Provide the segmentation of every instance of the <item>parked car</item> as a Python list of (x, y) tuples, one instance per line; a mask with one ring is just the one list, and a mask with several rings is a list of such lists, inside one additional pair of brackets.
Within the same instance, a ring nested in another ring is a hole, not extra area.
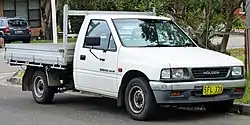
[[(244, 66), (243, 62), (231, 56), (199, 47), (175, 22), (166, 17), (151, 15), (145, 13), (127, 12), (98, 12), (70, 11), (66, 5), (64, 8), (64, 28), (63, 43), (53, 44), (6, 44), (5, 51), (5, 61), (12, 65), (26, 65), (27, 67), (22, 80), (22, 91), (31, 91), (35, 101), (40, 104), (52, 103), (55, 94), (70, 90), (85, 91), (102, 95), (116, 99), (119, 107), (125, 106), (129, 115), (134, 119), (139, 120), (146, 120), (153, 117), (156, 113), (158, 105), (175, 105), (180, 106), (201, 105), (210, 111), (220, 111), (225, 112), (229, 110), (235, 99), (241, 99), (244, 94), (246, 86), (246, 81), (243, 68)], [(67, 43), (68, 31), (68, 22), (67, 17), (71, 15), (85, 15), (76, 43)]]
[(25, 19), (17, 17), (13, 18), (0, 17), (0, 32), (1, 30), (4, 34), (4, 42), (7, 43), (18, 41), (23, 41), (23, 43), (30, 43), (31, 37), (31, 30), (28, 23)]

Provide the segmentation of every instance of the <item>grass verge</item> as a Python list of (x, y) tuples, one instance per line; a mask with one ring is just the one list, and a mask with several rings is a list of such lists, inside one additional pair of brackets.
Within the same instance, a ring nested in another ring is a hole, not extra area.
[[(53, 43), (53, 40), (32, 40), (30, 43), (36, 44), (37, 43)], [(75, 43), (77, 39), (75, 38), (68, 38), (68, 43)], [(14, 41), (16, 42), (12, 42), (12, 44), (19, 44), (24, 42), (21, 41)], [(63, 42), (63, 39), (57, 39), (59, 40), (56, 42), (61, 43)]]

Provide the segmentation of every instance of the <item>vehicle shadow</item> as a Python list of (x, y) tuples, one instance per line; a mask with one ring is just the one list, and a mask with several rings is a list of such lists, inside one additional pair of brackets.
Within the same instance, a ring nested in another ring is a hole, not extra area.
[[(54, 101), (54, 105), (59, 106), (66, 107), (70, 107), (68, 106), (75, 108), (75, 110), (79, 110), (96, 111), (107, 113), (117, 116), (127, 117), (129, 120), (129, 117), (125, 109), (126, 108), (118, 108), (116, 105), (116, 100), (108, 98), (100, 97), (95, 97), (75, 96), (70, 96), (66, 95), (68, 96), (57, 96)], [(157, 112), (157, 114), (156, 119), (155, 117), (153, 121), (155, 122), (159, 121), (178, 122), (188, 121), (204, 119), (214, 118), (225, 115), (226, 114), (213, 113), (209, 113), (202, 110), (191, 108), (170, 108), (162, 107)]]

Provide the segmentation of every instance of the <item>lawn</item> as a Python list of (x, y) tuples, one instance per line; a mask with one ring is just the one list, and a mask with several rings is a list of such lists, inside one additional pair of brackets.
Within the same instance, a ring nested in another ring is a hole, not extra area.
[[(30, 42), (35, 44), (36, 43), (53, 43), (53, 40), (33, 40)], [(68, 43), (75, 43), (77, 39), (75, 38), (68, 38)], [(19, 44), (23, 42), (21, 41), (14, 41), (16, 42), (12, 42), (12, 44)], [(58, 39), (58, 43), (62, 43), (63, 41), (63, 39)]]
[[(235, 101), (237, 102), (250, 104), (250, 78), (248, 75), (247, 78), (247, 83), (246, 94), (245, 94), (243, 99), (237, 100)], [(230, 49), (232, 50), (228, 50), (228, 51), (231, 55), (232, 56), (237, 58), (244, 62), (245, 60), (244, 53), (244, 49)]]

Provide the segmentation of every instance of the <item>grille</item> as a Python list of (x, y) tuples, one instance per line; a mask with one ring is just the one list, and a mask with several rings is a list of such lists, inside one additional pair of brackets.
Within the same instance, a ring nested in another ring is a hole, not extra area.
[(194, 77), (199, 79), (214, 78), (222, 78), (227, 77), (228, 72), (230, 68), (193, 68), (192, 71), (192, 73)]

